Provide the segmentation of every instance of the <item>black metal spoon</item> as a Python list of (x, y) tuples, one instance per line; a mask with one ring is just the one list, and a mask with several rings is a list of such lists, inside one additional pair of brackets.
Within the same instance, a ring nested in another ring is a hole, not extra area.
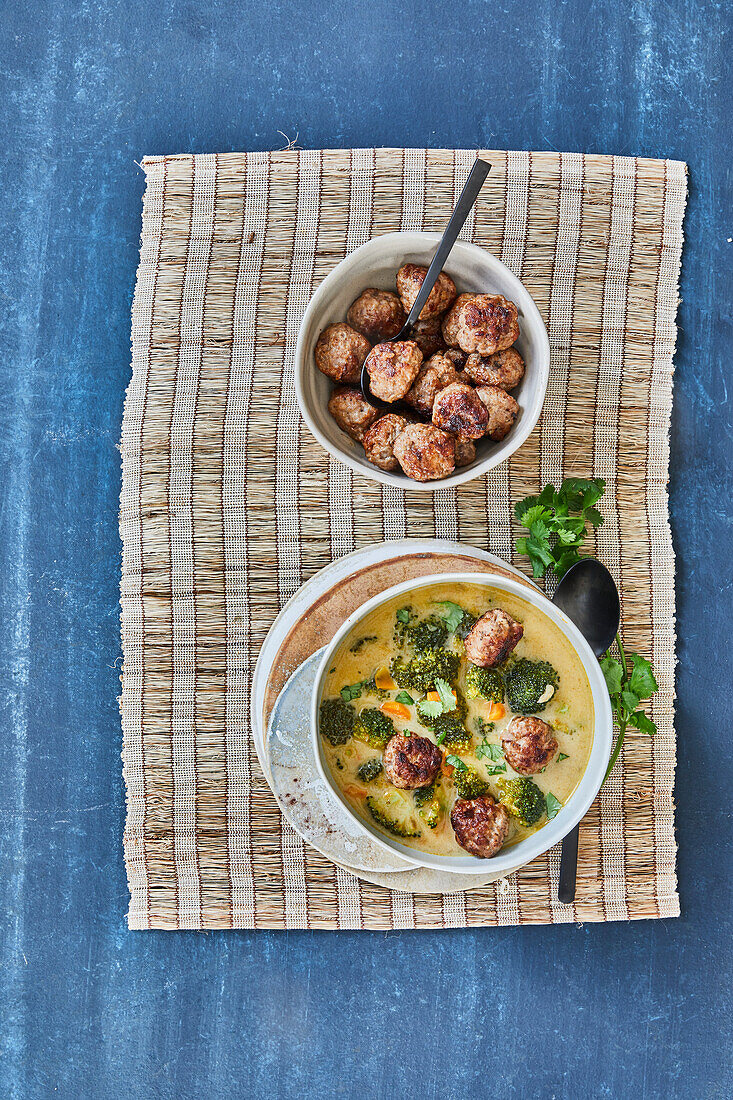
[[(583, 635), (596, 656), (600, 658), (612, 643), (618, 631), (620, 620), (620, 600), (616, 583), (607, 568), (594, 558), (586, 558), (572, 566), (560, 581), (551, 601), (570, 618)], [(576, 825), (562, 840), (558, 895), (560, 902), (570, 904), (575, 900), (577, 868), (579, 825)]]
[[(484, 181), (491, 168), (491, 164), (477, 159), (464, 185), (455, 208), (442, 237), (416, 299), (400, 332), (388, 343), (408, 340), (433, 287), (443, 269), (452, 248), (479, 194)], [(377, 408), (394, 412), (403, 406), (398, 402), (387, 403), (374, 396), (371, 391), (366, 359), (361, 372), (361, 388), (364, 398)]]

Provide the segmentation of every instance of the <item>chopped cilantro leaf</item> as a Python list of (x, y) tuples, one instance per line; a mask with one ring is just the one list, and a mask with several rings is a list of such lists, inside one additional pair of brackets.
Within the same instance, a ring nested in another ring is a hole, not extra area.
[(445, 621), (449, 631), (453, 633), (457, 630), (463, 620), (464, 614), (464, 610), (458, 605), (451, 601), (439, 601), (440, 605), (448, 610), (445, 617)]
[(456, 709), (456, 699), (447, 681), (441, 678), (436, 678), (435, 685), (440, 698), (440, 702), (445, 713)]
[(431, 718), (440, 716), (443, 712), (443, 705), (441, 701), (437, 700), (422, 700), (419, 707), (420, 712), (426, 716)]

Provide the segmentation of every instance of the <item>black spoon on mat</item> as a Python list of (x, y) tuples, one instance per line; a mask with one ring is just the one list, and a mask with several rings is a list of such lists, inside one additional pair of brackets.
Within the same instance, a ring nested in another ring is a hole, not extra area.
[[(389, 343), (409, 340), (414, 326), (446, 262), (450, 252), (479, 194), (491, 166), (488, 162), (477, 159), (465, 183), (455, 208), (442, 237), (416, 299), (400, 332)], [(376, 408), (394, 412), (403, 407), (399, 402), (387, 403), (374, 396), (371, 391), (369, 376), (365, 360), (361, 374), (361, 388), (364, 398)]]
[[(620, 620), (620, 600), (616, 583), (607, 568), (594, 558), (585, 558), (570, 568), (559, 583), (551, 601), (570, 618), (582, 633), (596, 657), (600, 658), (612, 643), (618, 631)], [(578, 850), (579, 825), (576, 825), (562, 840), (558, 895), (560, 902), (570, 904), (575, 900)]]

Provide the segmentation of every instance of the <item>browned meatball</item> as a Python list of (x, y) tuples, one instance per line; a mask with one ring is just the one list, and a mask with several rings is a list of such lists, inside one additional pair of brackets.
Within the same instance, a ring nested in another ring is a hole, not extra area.
[(397, 438), (394, 445), (394, 454), (406, 475), (414, 480), (421, 481), (437, 480), (450, 474), (455, 469), (455, 437), (431, 425), (417, 423), (408, 425)]
[[(509, 347), (518, 339), (519, 333), (517, 307), (501, 295), (476, 295), (462, 305), (451, 321), (451, 333), (459, 347), (468, 353), (477, 352), (482, 355), (489, 355)], [(452, 310), (450, 318), (456, 311)]]
[(365, 400), (360, 390), (350, 387), (337, 387), (333, 392), (328, 403), (328, 410), (341, 429), (358, 442), (362, 441), (365, 431), (379, 416), (379, 410)]
[(393, 402), (404, 397), (414, 382), (422, 363), (422, 354), (416, 344), (410, 341), (391, 343), (380, 343), (373, 348), (366, 359), (366, 363), (372, 395), (386, 402)]
[(457, 347), (458, 343), (458, 335), (460, 319), (463, 307), (470, 301), (474, 299), (477, 295), (469, 293), (464, 293), (457, 297), (450, 310), (444, 319), (442, 325), (442, 332), (445, 342), (451, 347)]
[[(405, 310), (408, 314), (415, 301), (424, 281), (428, 268), (423, 266), (409, 263), (402, 266), (397, 273), (396, 279), (398, 292)], [(443, 313), (455, 299), (457, 292), (454, 282), (445, 272), (441, 272), (420, 314), (420, 319), (425, 320)]]
[(458, 844), (471, 854), (480, 858), (489, 858), (498, 853), (508, 836), (510, 825), (509, 813), (503, 805), (496, 802), (490, 795), (483, 795), (470, 800), (457, 799), (451, 811), (450, 819)]
[(487, 435), (495, 442), (501, 441), (511, 429), (519, 412), (519, 406), (513, 397), (500, 387), (486, 385), (478, 387), (475, 392), (488, 409), (488, 420)]
[(502, 746), (506, 760), (515, 771), (524, 776), (530, 776), (538, 773), (551, 762), (557, 753), (559, 747), (552, 728), (549, 724), (536, 717), (515, 717), (502, 734)]
[(478, 439), (486, 433), (489, 420), (488, 410), (471, 386), (460, 382), (456, 382), (447, 386), (438, 393), (433, 406), (432, 419), (436, 426), (457, 435), (460, 440), (471, 439)]
[(512, 618), (504, 611), (498, 608), (490, 610), (480, 617), (466, 637), (464, 644), (467, 658), (474, 664), (484, 668), (491, 668), (501, 664), (518, 643), (523, 635), (523, 626)]
[(466, 353), (457, 348), (447, 348), (443, 353), (451, 362), (456, 370), (460, 372), (464, 369), (467, 359)]
[(478, 385), (493, 385), (507, 391), (514, 389), (519, 383), (525, 374), (525, 364), (522, 357), (516, 349), (512, 347), (496, 353), (490, 356), (480, 356), (477, 352), (469, 355), (465, 364), (465, 373), (471, 381)]
[(340, 322), (326, 327), (319, 337), (315, 347), (315, 362), (320, 371), (335, 381), (355, 385), (359, 383), (362, 365), (370, 349), (370, 344), (363, 335), (344, 323)]
[(476, 447), (472, 440), (463, 440), (457, 439), (455, 449), (455, 463), (457, 468), (466, 466), (472, 463), (476, 456)]
[(418, 345), (423, 353), (424, 359), (428, 359), (436, 353), (445, 349), (445, 345), (442, 335), (440, 317), (435, 316), (424, 320), (419, 320), (414, 324), (410, 338)]
[(394, 442), (407, 423), (404, 417), (394, 414), (388, 414), (379, 418), (369, 429), (363, 437), (363, 443), (367, 459), (381, 469), (388, 471), (398, 469), (398, 463), (394, 455)]
[(412, 789), (426, 787), (432, 783), (440, 769), (442, 758), (439, 748), (429, 739), (421, 736), (396, 734), (389, 741), (383, 753), (383, 766), (385, 774), (395, 787), (403, 789)]
[(405, 324), (406, 316), (398, 296), (391, 292), (368, 287), (351, 305), (347, 314), (347, 322), (373, 344), (394, 339)]
[(441, 353), (438, 353), (422, 365), (413, 385), (405, 397), (405, 401), (427, 418), (431, 417), (435, 399), (438, 393), (452, 383), (458, 381), (458, 375), (449, 359)]

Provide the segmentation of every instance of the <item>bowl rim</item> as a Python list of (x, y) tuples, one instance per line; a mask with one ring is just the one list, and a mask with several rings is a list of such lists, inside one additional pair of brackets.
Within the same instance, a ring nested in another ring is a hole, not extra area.
[(594, 730), (590, 756), (577, 788), (562, 811), (542, 828), (524, 840), (491, 858), (490, 865), (497, 870), (508, 872), (528, 863), (560, 842), (586, 814), (601, 787), (612, 748), (613, 723), (610, 700), (600, 664), (575, 624), (542, 593), (512, 579), (492, 574), (482, 575), (462, 572), (436, 574), (404, 581), (367, 600), (348, 617), (325, 648), (316, 675), (311, 700), (311, 734), (317, 768), (321, 779), (339, 800), (361, 830), (387, 850), (418, 866), (474, 874), (489, 865), (489, 861), (469, 855), (450, 857), (424, 853), (388, 838), (359, 817), (350, 806), (331, 777), (323, 756), (318, 724), (320, 700), (324, 681), (333, 656), (343, 640), (356, 624), (373, 610), (398, 595), (419, 588), (442, 583), (467, 583), (500, 589), (526, 600), (548, 616), (564, 634), (575, 650), (582, 663), (590, 684), (594, 710)]
[(518, 277), (494, 255), (480, 246), (461, 240), (456, 241), (450, 255), (464, 251), (481, 257), (482, 262), (499, 274), (514, 295), (513, 301), (521, 300), (522, 311), (533, 316), (540, 346), (540, 352), (533, 366), (538, 375), (538, 386), (531, 408), (524, 410), (509, 450), (502, 455), (495, 450), (477, 464), (457, 471), (440, 480), (425, 482), (414, 481), (402, 473), (383, 471), (376, 467), (368, 469), (343, 450), (335, 448), (318, 426), (307, 405), (303, 384), (306, 370), (316, 370), (305, 353), (306, 332), (323, 299), (332, 286), (345, 277), (362, 255), (393, 241), (438, 244), (442, 234), (423, 231), (401, 231), (377, 235), (358, 247), (336, 265), (322, 281), (310, 299), (300, 324), (294, 356), (294, 387), (301, 415), (311, 433), (326, 452), (358, 473), (382, 484), (412, 491), (431, 492), (464, 484), (481, 476), (510, 458), (524, 444), (536, 425), (543, 407), (549, 378), (550, 354), (549, 338), (543, 318), (531, 294)]

